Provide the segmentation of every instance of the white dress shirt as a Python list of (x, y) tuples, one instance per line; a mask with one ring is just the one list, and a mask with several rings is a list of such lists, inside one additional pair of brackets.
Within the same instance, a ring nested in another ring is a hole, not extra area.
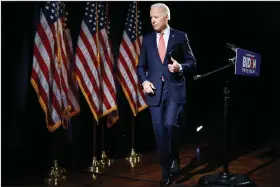
[[(170, 28), (168, 25), (167, 28), (164, 29), (162, 33), (164, 33), (163, 38), (164, 36), (165, 48), (166, 50), (167, 48), (168, 43), (170, 32)], [(158, 46), (160, 35), (160, 33), (157, 33), (157, 46)]]

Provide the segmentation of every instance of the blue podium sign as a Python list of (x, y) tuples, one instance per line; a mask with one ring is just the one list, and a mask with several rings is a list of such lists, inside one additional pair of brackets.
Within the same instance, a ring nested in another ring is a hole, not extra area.
[(260, 75), (261, 55), (250, 51), (238, 48), (236, 48), (236, 54), (235, 71), (235, 75), (251, 76), (256, 77), (260, 76)]

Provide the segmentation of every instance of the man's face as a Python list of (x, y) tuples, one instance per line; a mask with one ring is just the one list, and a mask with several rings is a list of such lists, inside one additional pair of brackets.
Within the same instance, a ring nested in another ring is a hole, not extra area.
[(151, 7), (150, 13), (151, 23), (155, 31), (160, 32), (164, 29), (166, 28), (168, 19), (168, 15), (166, 15), (164, 9), (160, 7), (153, 7), (152, 9)]

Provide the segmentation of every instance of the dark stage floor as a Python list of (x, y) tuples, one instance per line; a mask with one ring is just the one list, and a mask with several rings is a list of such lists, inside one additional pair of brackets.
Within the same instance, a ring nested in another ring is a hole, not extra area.
[[(67, 170), (66, 174), (67, 178), (60, 186), (94, 186), (99, 187), (103, 186), (122, 187), (158, 186), (159, 186), (160, 172), (160, 168), (157, 162), (155, 153), (154, 151), (141, 155), (141, 161), (133, 168), (124, 158), (114, 160), (114, 164), (112, 166), (105, 169), (105, 173), (99, 176), (94, 180), (91, 173), (81, 170)], [(280, 160), (278, 156), (279, 150), (270, 145), (266, 145), (259, 148), (246, 151), (235, 152), (235, 154), (230, 153), (229, 170), (234, 173), (246, 175), (256, 183), (258, 187), (279, 187), (279, 180)], [(223, 166), (222, 159), (223, 159), (222, 150), (219, 146), (214, 145), (204, 145), (194, 144), (183, 146), (181, 156), (182, 175), (176, 180), (172, 186), (195, 186), (198, 182), (199, 178), (207, 174), (219, 172), (223, 170)], [(47, 175), (43, 176), (32, 176), (14, 179), (9, 182), (9, 185), (14, 186), (44, 186), (44, 179)]]

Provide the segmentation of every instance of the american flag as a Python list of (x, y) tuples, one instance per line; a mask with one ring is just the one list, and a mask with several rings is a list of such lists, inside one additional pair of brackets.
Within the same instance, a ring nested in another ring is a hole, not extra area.
[(81, 28), (76, 51), (76, 71), (78, 83), (96, 121), (113, 111), (117, 110), (116, 99), (116, 90), (113, 75), (113, 57), (110, 44), (108, 38), (107, 28), (106, 3), (104, 2), (87, 2), (85, 10), (85, 15), (82, 22)]
[(32, 72), (31, 77), (31, 82), (38, 96), (39, 101), (45, 113), (46, 117), (47, 127), (50, 132), (54, 131), (63, 124), (66, 128), (68, 119), (78, 113), (79, 113), (80, 109), (77, 97), (77, 88), (74, 81), (72, 58), (73, 53), (72, 46), (72, 42), (69, 29), (67, 25), (67, 13), (65, 10), (65, 4), (60, 2), (45, 2), (43, 7), (40, 12), (40, 20), (35, 37)]
[(138, 63), (138, 60), (143, 37), (142, 34), (142, 27), (140, 19), (140, 12), (138, 8), (138, 2), (132, 2), (129, 6), (129, 8), (127, 16), (124, 30), (119, 52), (119, 58), (117, 64), (117, 78), (129, 103), (132, 110), (134, 117), (139, 112), (147, 108), (144, 97), (144, 94), (136, 73), (136, 67)]

